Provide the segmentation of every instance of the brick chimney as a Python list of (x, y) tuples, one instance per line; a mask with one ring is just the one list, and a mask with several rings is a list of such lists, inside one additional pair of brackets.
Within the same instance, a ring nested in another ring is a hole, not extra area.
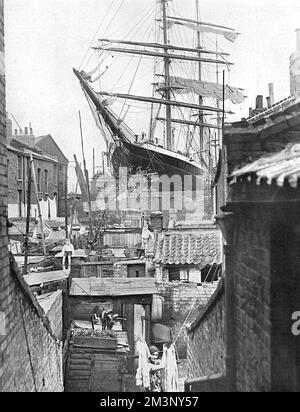
[(11, 138), (13, 133), (12, 120), (10, 119), (9, 118), (7, 113), (6, 122), (6, 133), (8, 138)]
[(295, 97), (300, 99), (300, 28), (296, 30), (296, 52), (291, 55), (290, 60), (290, 94)]
[(256, 100), (256, 110), (262, 110), (263, 108), (263, 96), (261, 95), (257, 95)]
[(256, 100), (256, 104), (255, 109), (249, 108), (249, 117), (250, 117), (257, 115), (267, 109), (265, 107), (264, 109), (263, 100), (263, 95), (257, 95)]
[(274, 94), (274, 85), (273, 83), (269, 83), (268, 88), (269, 86), (269, 94), (270, 102), (270, 106), (273, 106), (275, 102), (274, 99), (275, 101)]

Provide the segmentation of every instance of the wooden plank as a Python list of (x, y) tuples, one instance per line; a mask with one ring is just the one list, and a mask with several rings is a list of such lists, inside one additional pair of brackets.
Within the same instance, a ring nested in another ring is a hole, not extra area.
[(91, 367), (91, 365), (70, 365), (69, 368), (69, 373), (71, 373), (76, 372), (81, 373), (81, 371), (90, 371)]
[(120, 366), (119, 364), (115, 364), (111, 362), (112, 363), (96, 363), (94, 367), (96, 371), (98, 370), (100, 374), (104, 374), (103, 373), (104, 370), (109, 371), (118, 371), (120, 370)]
[(73, 377), (78, 376), (87, 377), (85, 376), (89, 377), (90, 375), (90, 369), (88, 370), (75, 370), (69, 371), (69, 377)]
[(91, 347), (107, 349), (116, 349), (117, 347), (117, 340), (115, 339), (105, 339), (94, 337), (88, 337), (74, 336), (74, 344), (79, 345)]
[(79, 352), (75, 352), (72, 350), (71, 354), (71, 358), (74, 359), (78, 358), (83, 359), (91, 359), (91, 354), (89, 353)]
[(88, 365), (86, 366), (91, 366), (91, 361), (87, 361), (83, 360), (82, 361), (78, 360), (75, 361), (71, 360), (70, 362), (70, 366), (74, 367), (79, 366)]

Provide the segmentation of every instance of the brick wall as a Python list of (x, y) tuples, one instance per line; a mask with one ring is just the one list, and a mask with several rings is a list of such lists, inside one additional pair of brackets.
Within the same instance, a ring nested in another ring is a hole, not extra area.
[(7, 278), (9, 271), (8, 245), (7, 228), (7, 220), (6, 216), (7, 212), (7, 171), (6, 167), (7, 163), (6, 150), (6, 125), (5, 112), (6, 114), (5, 105), (5, 66), (4, 43), (4, 19), (3, 14), (4, 4), (3, 0), (0, 0), (0, 274), (1, 272), (0, 281), (0, 320), (1, 318), (0, 327), (0, 340), (2, 334), (5, 334), (6, 322), (6, 316), (3, 310), (1, 290), (5, 287), (5, 279)]
[(234, 249), (234, 262), (233, 271), (234, 285), (235, 339), (237, 374), (237, 389), (243, 391), (269, 391), (271, 383), (271, 334), (270, 311), (270, 289), (271, 285), (270, 270), (270, 215), (266, 209), (254, 208), (246, 211), (244, 215), (239, 215), (237, 237)]
[[(22, 206), (22, 217), (26, 217), (27, 192), (28, 182), (27, 166), (29, 158), (12, 150), (8, 150), (8, 209), (10, 217), (19, 217), (19, 209), (18, 205), (19, 201), (19, 192), (21, 192)], [(46, 199), (45, 193), (49, 194), (49, 198), (53, 200), (56, 196), (56, 208), (52, 206), (51, 215), (52, 219), (56, 218), (57, 214), (58, 190), (58, 182), (57, 171), (58, 167), (57, 164), (51, 161), (34, 158), (34, 164), (36, 176), (38, 179), (38, 169), (41, 170), (40, 188), (42, 196), (40, 199)], [(37, 209), (32, 205), (36, 205), (36, 195), (34, 186), (32, 181), (31, 192), (32, 190), (31, 201), (32, 207), (31, 214), (34, 218), (34, 209)], [(18, 156), (21, 156), (22, 160), (22, 179), (18, 180)], [(48, 188), (46, 188), (45, 181), (45, 170), (48, 170)], [(48, 210), (42, 210), (43, 218), (48, 220)]]
[(49, 294), (41, 295), (37, 297), (39, 303), (44, 310), (50, 323), (51, 328), (54, 334), (59, 340), (63, 340), (63, 295), (61, 290), (56, 291)]
[(217, 287), (217, 282), (204, 284), (201, 287), (194, 283), (172, 282), (167, 282), (158, 286), (160, 295), (164, 297), (164, 301), (163, 318), (161, 323), (171, 326), (176, 341), (176, 345), (180, 358), (187, 358), (187, 337), (186, 328), (183, 327), (185, 320), (187, 324), (191, 322), (198, 316), (200, 310), (207, 303)]
[(1, 277), (0, 285), (1, 307), (6, 317), (6, 326), (5, 335), (0, 338), (0, 352), (1, 356), (0, 379), (0, 392), (32, 392), (63, 391), (62, 356), (62, 344), (54, 335), (50, 326), (49, 322), (34, 296), (19, 273), (15, 264), (11, 261), (10, 270), (5, 275)]
[(218, 285), (217, 289), (199, 315), (187, 329), (188, 335), (187, 351), (188, 371), (188, 379), (194, 378), (198, 378), (215, 374), (223, 374), (225, 371), (225, 303), (224, 282), (223, 278)]

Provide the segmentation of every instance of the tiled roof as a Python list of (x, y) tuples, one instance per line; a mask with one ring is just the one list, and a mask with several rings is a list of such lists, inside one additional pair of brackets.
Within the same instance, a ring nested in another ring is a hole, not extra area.
[(231, 181), (230, 184), (236, 183), (238, 178), (248, 177), (250, 182), (253, 174), (258, 185), (262, 180), (266, 180), (269, 185), (275, 182), (278, 186), (282, 187), (286, 181), (292, 188), (297, 188), (300, 175), (300, 143), (296, 144), (290, 144), (281, 152), (264, 156), (255, 161), (250, 163), (243, 167), (233, 172), (230, 177)]
[(144, 277), (142, 278), (74, 278), (73, 277), (69, 295), (72, 296), (125, 296), (142, 295), (157, 294), (158, 292), (154, 279)]
[(221, 262), (221, 235), (219, 230), (201, 230), (190, 233), (179, 232), (177, 233), (162, 233), (158, 240), (154, 259), (157, 263), (161, 263), (167, 265), (179, 265), (192, 264), (204, 267), (207, 265)]

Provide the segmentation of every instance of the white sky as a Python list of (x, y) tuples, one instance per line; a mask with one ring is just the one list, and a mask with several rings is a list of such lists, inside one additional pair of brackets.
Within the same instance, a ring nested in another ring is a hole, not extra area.
[[(96, 149), (96, 165), (100, 165), (100, 154), (105, 148), (79, 84), (72, 71), (73, 67), (79, 67), (103, 18), (107, 12), (106, 18), (98, 33), (97, 39), (102, 36), (121, 3), (120, 10), (103, 37), (121, 38), (130, 31), (133, 25), (138, 23), (148, 9), (153, 11), (155, 0), (5, 0), (6, 52), (7, 87), (7, 111), (13, 114), (23, 128), (31, 122), (36, 136), (51, 133), (71, 162), (75, 153), (81, 160), (81, 152), (78, 115), (79, 109), (82, 115), (86, 157), (91, 171), (92, 161), (92, 148)], [(273, 81), (275, 90), (275, 100), (279, 101), (289, 95), (289, 57), (295, 50), (296, 40), (295, 29), (300, 27), (300, 0), (200, 0), (201, 20), (232, 27), (242, 34), (234, 44), (227, 42), (226, 47), (231, 55), (229, 60), (235, 63), (230, 75), (231, 86), (243, 87), (249, 99), (240, 107), (232, 107), (236, 114), (236, 120), (248, 116), (248, 108), (254, 106), (255, 96), (259, 94), (268, 95), (268, 83)], [(173, 5), (186, 17), (195, 18), (195, 0), (174, 0)], [(70, 189), (73, 188), (74, 177), (70, 176)], [(139, 123), (136, 133), (140, 133), (143, 127)], [(137, 125), (131, 124), (132, 129)]]

